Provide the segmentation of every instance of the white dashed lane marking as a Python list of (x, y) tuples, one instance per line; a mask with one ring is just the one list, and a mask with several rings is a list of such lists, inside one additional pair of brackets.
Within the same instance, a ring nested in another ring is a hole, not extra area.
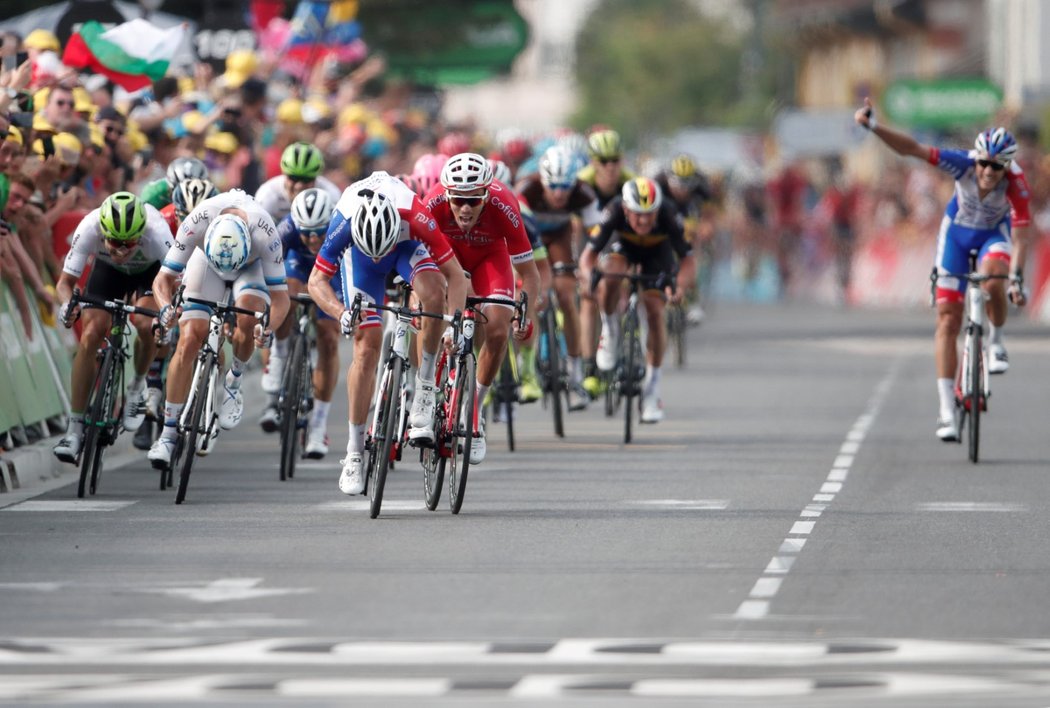
[(89, 499), (74, 499), (72, 500), (29, 500), (1, 509), (0, 511), (7, 512), (105, 512), (118, 510), (136, 503), (136, 501), (108, 501)]
[(742, 620), (760, 620), (768, 615), (771, 602), (779, 590), (794, 564), (795, 559), (805, 545), (805, 537), (813, 533), (817, 522), (842, 490), (852, 465), (869, 429), (879, 412), (896, 374), (897, 364), (895, 363), (875, 388), (865, 409), (848, 432), (833, 462), (825, 481), (809, 503), (803, 508), (780, 547), (778, 554), (771, 559), (746, 600), (741, 603), (732, 618)]

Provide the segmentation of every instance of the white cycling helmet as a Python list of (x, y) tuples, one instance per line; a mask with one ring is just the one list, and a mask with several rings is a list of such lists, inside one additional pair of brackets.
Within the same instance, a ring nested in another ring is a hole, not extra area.
[(571, 153), (563, 147), (555, 145), (548, 148), (543, 154), (539, 162), (539, 172), (542, 184), (550, 188), (567, 188), (573, 186), (576, 180), (576, 172), (578, 164)]
[(488, 188), (493, 180), (493, 175), (487, 160), (481, 155), (474, 153), (459, 153), (448, 160), (442, 169), (440, 177), (441, 183), (446, 190), (465, 191)]
[(370, 258), (382, 258), (392, 251), (398, 240), (401, 228), (401, 217), (393, 202), (382, 194), (368, 189), (364, 189), (357, 193), (364, 201), (356, 208), (351, 220), (351, 233), (354, 245)]
[(317, 188), (309, 188), (299, 193), (293, 200), (290, 213), (293, 222), (300, 232), (318, 233), (326, 231), (332, 218), (334, 206), (331, 196), (325, 190)]
[(209, 172), (207, 167), (204, 162), (197, 158), (193, 157), (176, 157), (168, 166), (166, 172), (166, 180), (169, 186), (173, 189), (181, 182), (191, 179), (209, 180)]
[(491, 159), (487, 159), (494, 181), (498, 181), (510, 187), (512, 178), (511, 172), (509, 166), (501, 160)]
[(239, 270), (247, 263), (251, 250), (251, 238), (248, 226), (242, 218), (233, 214), (220, 214), (209, 226), (204, 237), (204, 250), (210, 264), (218, 272), (224, 275)]
[(172, 193), (172, 201), (177, 218), (181, 221), (185, 220), (189, 213), (198, 206), (201, 202), (218, 194), (217, 188), (208, 179), (187, 179), (178, 183)]

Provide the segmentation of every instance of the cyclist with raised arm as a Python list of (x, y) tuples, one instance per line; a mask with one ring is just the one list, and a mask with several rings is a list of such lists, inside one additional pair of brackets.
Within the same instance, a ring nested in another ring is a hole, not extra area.
[[(656, 277), (675, 273), (676, 287), (669, 297), (678, 302), (695, 279), (695, 261), (690, 244), (685, 240), (681, 220), (674, 206), (664, 199), (659, 187), (653, 179), (637, 177), (624, 184), (620, 197), (609, 202), (603, 211), (602, 223), (596, 236), (589, 241), (581, 256), (581, 280), (589, 289), (592, 272), (599, 262), (599, 255), (604, 252), (601, 269), (609, 275), (625, 274), (630, 266), (637, 266), (641, 274)], [(643, 388), (641, 423), (657, 423), (664, 417), (660, 388), (662, 363), (666, 347), (665, 294), (654, 281), (645, 293), (643, 300), (648, 322), (647, 367)], [(620, 300), (621, 284), (616, 278), (600, 281), (596, 295), (600, 308), (602, 327), (596, 362), (601, 371), (611, 371), (616, 365), (616, 343), (619, 339), (619, 319), (615, 313)]]
[[(318, 306), (333, 318), (338, 318), (344, 334), (354, 333), (354, 354), (347, 378), (349, 406), (349, 438), (338, 485), (343, 494), (354, 495), (364, 491), (364, 441), (382, 341), (382, 321), (377, 310), (364, 309), (361, 323), (356, 327), (348, 306), (360, 292), (368, 303), (383, 303), (387, 276), (394, 271), (410, 284), (424, 311), (451, 313), (465, 304), (466, 278), (436, 221), (409, 187), (382, 170), (349, 186), (338, 201), (326, 237), (309, 277), (308, 290)], [(440, 319), (424, 318), (422, 329), (422, 347), (412, 406), (409, 414), (410, 440), (433, 441), (436, 406), (436, 363), (444, 325)], [(330, 279), (341, 270), (343, 299), (334, 292)]]
[[(166, 223), (158, 211), (129, 192), (118, 192), (107, 198), (102, 205), (85, 216), (75, 231), (56, 289), (61, 306), (60, 317), (68, 327), (79, 316), (84, 322), (72, 368), (71, 409), (66, 433), (54, 449), (56, 457), (65, 462), (74, 463), (80, 451), (83, 438), (84, 414), (97, 367), (97, 352), (110, 328), (111, 316), (104, 310), (71, 305), (73, 290), (93, 255), (94, 263), (86, 287), (86, 294), (105, 299), (120, 299), (130, 297), (130, 303), (143, 308), (157, 308), (152, 292), (153, 280), (173, 240)], [(128, 386), (123, 426), (130, 431), (138, 430), (144, 418), (143, 398), (146, 374), (156, 348), (151, 319), (131, 317), (138, 334), (134, 347), (134, 374)]]
[(954, 194), (946, 207), (937, 238), (935, 266), (939, 275), (936, 285), (937, 325), (935, 336), (935, 358), (939, 407), (936, 436), (946, 442), (959, 440), (959, 425), (955, 411), (955, 377), (957, 366), (957, 341), (962, 325), (967, 280), (951, 276), (968, 272), (970, 251), (977, 250), (979, 272), (988, 275), (1008, 275), (1011, 283), (1008, 294), (1003, 279), (987, 280), (982, 286), (988, 294), (987, 311), (989, 320), (988, 371), (993, 374), (1004, 374), (1009, 366), (1003, 335), (1007, 314), (1007, 297), (1019, 307), (1026, 302), (1023, 279), (1029, 236), (1030, 215), (1029, 208), (1030, 191), (1022, 169), (1015, 160), (1017, 144), (1012, 134), (1002, 127), (983, 131), (976, 136), (974, 149), (968, 151), (924, 145), (907, 134), (887, 127), (876, 120), (871, 100), (865, 97), (864, 105), (855, 112), (855, 121), (867, 129), (898, 154), (924, 160), (951, 175), (955, 180)]
[[(240, 190), (232, 190), (202, 201), (186, 218), (154, 281), (156, 299), (161, 308), (161, 326), (171, 328), (178, 317), (180, 337), (168, 368), (163, 432), (148, 452), (148, 458), (156, 469), (167, 469), (176, 443), (178, 421), (188, 395), (196, 356), (208, 334), (211, 310), (204, 305), (187, 303), (176, 308), (173, 304), (177, 278), (181, 275), (184, 299), (193, 298), (216, 302), (223, 300), (227, 286), (232, 288), (235, 305), (259, 313), (269, 304), (271, 324), (280, 325), (288, 313), (289, 305), (281, 247), (276, 227), (269, 215), (251, 196)], [(224, 429), (232, 429), (239, 423), (243, 413), (242, 373), (256, 346), (269, 347), (273, 329), (265, 328), (252, 317), (239, 314), (230, 340), (233, 356), (226, 374), (218, 424)]]
[[(334, 213), (335, 202), (326, 191), (318, 188), (311, 188), (299, 193), (292, 202), (291, 213), (278, 223), (278, 230), (282, 243), (288, 289), (291, 296), (306, 292), (310, 274), (325, 238)], [(307, 437), (304, 452), (309, 459), (321, 459), (328, 453), (327, 417), (338, 376), (338, 346), (340, 331), (339, 322), (319, 308), (316, 313), (317, 361), (314, 371), (314, 406), (307, 430)], [(276, 330), (271, 362), (278, 358), (283, 361), (288, 355), (290, 337), (295, 318), (289, 316)], [(261, 421), (264, 430), (272, 432), (278, 429), (278, 419), (276, 407), (268, 406)], [(336, 272), (331, 281), (332, 288), (341, 298), (343, 290), (340, 272)]]
[(587, 229), (598, 224), (601, 216), (593, 190), (576, 179), (576, 163), (572, 155), (563, 148), (553, 145), (541, 155), (538, 173), (526, 177), (517, 187), (521, 207), (531, 212), (554, 270), (563, 267), (566, 271), (553, 276), (554, 288), (563, 315), (570, 383), (569, 392), (569, 410), (580, 410), (587, 407), (591, 399), (583, 384), (584, 373), (582, 359), (580, 315), (576, 303), (576, 292), (574, 236), (580, 228)]
[[(461, 265), (470, 275), (470, 285), (474, 295), (479, 297), (505, 299), (507, 305), (490, 303), (481, 306), (485, 316), (480, 318), (475, 335), (475, 343), (481, 343), (478, 359), (475, 403), (482, 403), (495, 378), (506, 354), (515, 302), (515, 272), (522, 278), (522, 290), (532, 302), (539, 288), (539, 273), (533, 261), (533, 252), (515, 196), (509, 187), (493, 179), (492, 171), (484, 157), (473, 153), (461, 153), (451, 157), (442, 170), (440, 186), (436, 186), (428, 193), (426, 204), (449, 241)], [(475, 411), (474, 434), (470, 452), (470, 464), (480, 464), (486, 457), (485, 427)], [(532, 330), (527, 322), (515, 331), (516, 339), (522, 339)]]

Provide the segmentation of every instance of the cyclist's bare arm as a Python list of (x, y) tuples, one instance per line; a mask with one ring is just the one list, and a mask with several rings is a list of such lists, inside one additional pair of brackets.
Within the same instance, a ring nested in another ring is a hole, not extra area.
[(466, 296), (468, 291), (468, 282), (462, 268), (457, 259), (453, 257), (438, 266), (447, 281), (446, 302), (446, 313), (451, 314), (458, 310), (462, 311), (465, 307)]
[(329, 283), (331, 276), (327, 275), (315, 267), (310, 274), (307, 286), (308, 292), (315, 302), (326, 314), (339, 321), (345, 309), (346, 309)]
[(171, 304), (176, 290), (177, 277), (161, 269), (156, 276), (153, 283), (153, 292), (159, 309), (163, 309)]
[(865, 97), (864, 106), (855, 112), (855, 121), (860, 125), (868, 129), (894, 151), (903, 156), (909, 156), (924, 160), (929, 158), (931, 147), (919, 142), (909, 135), (886, 126), (874, 118), (873, 108), (870, 98)]

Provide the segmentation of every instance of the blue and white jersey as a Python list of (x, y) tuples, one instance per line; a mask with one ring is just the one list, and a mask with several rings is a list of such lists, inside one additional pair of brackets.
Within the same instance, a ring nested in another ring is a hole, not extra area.
[(932, 148), (927, 161), (955, 178), (955, 192), (946, 207), (945, 214), (955, 224), (979, 231), (995, 230), (1002, 220), (1010, 215), (1013, 226), (1027, 226), (1030, 222), (1029, 204), (1030, 192), (1023, 171), (1016, 161), (1012, 161), (1007, 169), (1007, 173), (992, 192), (980, 199), (975, 169), (977, 153), (973, 151)]

